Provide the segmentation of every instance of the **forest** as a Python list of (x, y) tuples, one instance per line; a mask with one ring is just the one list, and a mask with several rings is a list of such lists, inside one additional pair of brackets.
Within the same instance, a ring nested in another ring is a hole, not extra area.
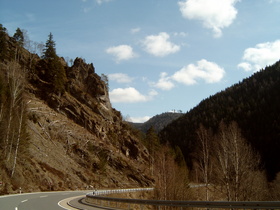
[[(236, 201), (247, 200), (280, 200), (280, 157), (276, 154), (280, 149), (280, 117), (279, 113), (280, 101), (280, 61), (273, 65), (265, 68), (239, 83), (204, 100), (186, 114), (179, 113), (175, 118), (168, 113), (154, 118), (155, 123), (163, 128), (160, 133), (151, 126), (145, 129), (145, 134), (122, 121), (119, 125), (121, 132), (115, 130), (117, 126), (117, 118), (122, 115), (114, 109), (113, 122), (100, 130), (94, 129), (90, 130), (89, 126), (79, 119), (70, 118), (74, 121), (83, 126), (99, 138), (101, 142), (105, 140), (116, 147), (129, 157), (136, 158), (140, 153), (135, 136), (148, 151), (142, 157), (145, 163), (145, 176), (137, 172), (146, 182), (151, 181), (155, 187), (155, 194), (153, 198), (165, 200), (221, 200)], [(39, 117), (29, 112), (27, 108), (29, 102), (26, 96), (31, 93), (35, 93), (50, 106), (50, 94), (60, 99), (71, 94), (76, 93), (69, 81), (77, 76), (70, 74), (67, 62), (56, 54), (55, 43), (51, 32), (44, 45), (27, 40), (22, 30), (18, 29), (12, 38), (8, 36), (5, 28), (0, 24), (0, 58), (1, 64), (0, 87), (0, 149), (3, 155), (0, 161), (0, 165), (12, 180), (23, 157), (29, 159), (29, 148), (33, 143), (32, 136), (26, 127), (29, 121), (37, 123)], [(129, 167), (121, 164), (126, 161), (113, 160), (106, 152), (96, 153), (103, 148), (94, 145), (92, 138), (87, 150), (79, 148), (78, 143), (73, 146), (72, 151), (76, 151), (78, 155), (89, 157), (95, 155), (99, 155), (100, 162), (92, 164), (94, 171), (102, 169), (102, 173), (110, 166), (117, 163), (116, 171), (122, 170), (126, 173)], [(90, 108), (107, 119), (103, 121), (108, 122), (107, 116), (113, 113), (105, 114), (96, 109), (101, 106), (97, 104)], [(86, 101), (82, 97), (88, 93), (78, 92), (75, 100)], [(100, 88), (93, 86), (94, 96), (100, 95)], [(74, 108), (70, 112), (68, 103), (64, 113), (73, 114)], [(124, 135), (129, 133), (129, 142), (122, 139)], [(104, 75), (105, 80), (95, 85), (107, 84), (106, 75)], [(142, 183), (135, 174), (129, 176)], [(69, 142), (67, 138), (65, 148), (69, 149)], [(166, 121), (175, 120), (165, 127)], [(125, 143), (131, 150), (123, 149)], [(64, 172), (58, 172), (61, 179)], [(89, 179), (83, 176), (82, 181)], [(59, 108), (54, 110), (59, 114)], [(57, 141), (61, 142), (62, 136)], [(94, 69), (91, 63), (90, 69)], [(83, 163), (81, 167), (87, 164)]]
[[(247, 193), (237, 190), (246, 183), (250, 183), (249, 176), (244, 176), (244, 183), (238, 182), (241, 181), (241, 176), (247, 173), (252, 175), (258, 173), (260, 180), (266, 180), (258, 183), (267, 183), (267, 187), (279, 185), (280, 173), (280, 158), (279, 154), (280, 148), (280, 117), (279, 113), (280, 101), (280, 61), (261, 70), (250, 77), (206, 99), (183, 116), (173, 122), (160, 132), (160, 138), (162, 142), (169, 142), (171, 145), (178, 146), (182, 149), (183, 153), (192, 174), (193, 179), (203, 180), (207, 185), (211, 182), (217, 183), (217, 180), (211, 180), (209, 176), (219, 177), (223, 174), (223, 180), (219, 180), (226, 186), (228, 200), (246, 199), (240, 195), (232, 196), (238, 192)], [(237, 162), (240, 157), (245, 158), (247, 162), (250, 159), (250, 163), (246, 164), (250, 171), (235, 171), (241, 169), (243, 162)], [(222, 170), (215, 176), (213, 170), (218, 168)], [(257, 190), (259, 195), (266, 190)], [(279, 189), (269, 191), (277, 193)], [(229, 190), (229, 186), (232, 186), (233, 191)], [(223, 155), (228, 154), (226, 159)], [(226, 172), (227, 166), (230, 170)], [(228, 183), (229, 179), (232, 183)], [(272, 193), (269, 193), (273, 198)]]

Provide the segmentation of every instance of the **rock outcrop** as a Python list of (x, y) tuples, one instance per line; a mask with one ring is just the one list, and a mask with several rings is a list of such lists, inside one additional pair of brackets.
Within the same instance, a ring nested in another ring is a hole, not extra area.
[[(16, 62), (20, 67), (16, 71), (25, 72), (27, 80), (24, 86), (25, 90), (24, 100), (26, 104), (26, 122), (25, 131), (28, 135), (25, 140), (26, 144), (20, 144), (15, 171), (11, 177), (11, 167), (3, 157), (0, 162), (0, 180), (3, 184), (0, 188), (0, 194), (15, 193), (20, 189), (24, 192), (55, 190), (84, 189), (89, 188), (150, 186), (154, 183), (147, 168), (149, 155), (146, 149), (133, 133), (129, 125), (122, 120), (121, 113), (113, 108), (110, 102), (106, 83), (95, 72), (93, 64), (86, 64), (82, 58), (75, 58), (73, 66), (69, 67), (64, 63), (67, 79), (66, 90), (62, 95), (44, 90), (45, 81), (37, 76), (40, 69), (36, 69), (36, 63), (40, 61), (39, 57), (30, 53), (22, 47), (19, 55), (20, 59), (15, 61), (11, 56), (0, 62), (0, 71), (3, 81), (8, 81), (7, 72), (11, 70), (10, 62)], [(18, 47), (13, 39), (9, 38), (7, 42), (9, 47), (9, 51), (14, 51)], [(1, 118), (0, 125), (4, 124), (6, 119)], [(5, 106), (4, 101), (0, 100), (1, 105)], [(6, 148), (0, 146), (0, 151)]]

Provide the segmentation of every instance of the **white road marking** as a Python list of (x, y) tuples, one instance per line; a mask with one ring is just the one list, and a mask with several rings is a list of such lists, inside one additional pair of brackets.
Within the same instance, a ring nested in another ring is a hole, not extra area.
[(42, 195), (44, 196), (40, 196), (40, 198), (48, 197), (48, 195)]
[(64, 209), (69, 210), (74, 210), (77, 208), (74, 208), (68, 205), (68, 202), (71, 200), (82, 197), (85, 197), (85, 195), (79, 195), (81, 196), (77, 196), (64, 199), (58, 202), (58, 206), (59, 206)]
[(15, 210), (18, 210), (17, 206), (16, 208), (15, 206)]
[(22, 200), (21, 203), (23, 203), (29, 200), (27, 198), (26, 200)]

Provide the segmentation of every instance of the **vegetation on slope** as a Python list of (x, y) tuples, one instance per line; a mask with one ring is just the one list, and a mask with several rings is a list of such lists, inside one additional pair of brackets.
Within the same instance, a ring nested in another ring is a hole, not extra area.
[(78, 57), (70, 68), (64, 60), (56, 55), (55, 44), (52, 34), (50, 34), (45, 46), (41, 57), (28, 51), (23, 47), (24, 41), (23, 34), (19, 28), (13, 37), (8, 36), (5, 28), (0, 24), (0, 130), (0, 151), (2, 155), (0, 161), (0, 180), (2, 184), (0, 188), (0, 194), (19, 192), (20, 187), (23, 192), (43, 190), (51, 190), (82, 189), (96, 187), (121, 187), (152, 186), (153, 178), (145, 171), (146, 161), (149, 155), (146, 149), (123, 120), (120, 113), (112, 108), (108, 96), (108, 90), (106, 85), (96, 73), (92, 64), (87, 64)]
[[(233, 121), (237, 124), (243, 137), (253, 150), (260, 154), (261, 161), (258, 167), (260, 170), (264, 167), (269, 181), (275, 180), (276, 175), (280, 170), (280, 158), (279, 154), (280, 148), (280, 117), (279, 113), (280, 101), (280, 61), (256, 73), (250, 77), (235, 85), (202, 101), (199, 105), (191, 110), (182, 117), (168, 125), (160, 134), (162, 142), (169, 142), (173, 145), (178, 145), (182, 150), (189, 166), (193, 169), (195, 168), (194, 161), (197, 156), (195, 152), (199, 150), (200, 146), (198, 138), (198, 131), (201, 126), (211, 133), (215, 135), (221, 132), (220, 124), (230, 125)], [(211, 147), (210, 150), (216, 150), (216, 147)], [(218, 141), (222, 141), (220, 137)], [(230, 152), (233, 148), (229, 148)]]
[(157, 133), (159, 132), (166, 126), (173, 121), (177, 119), (182, 116), (183, 116), (183, 113), (179, 112), (164, 112), (166, 113), (159, 114), (155, 116), (154, 116), (146, 122), (142, 123), (131, 123), (132, 125), (140, 130), (145, 133), (152, 127), (154, 128)]
[[(0, 152), (3, 154), (0, 159), (0, 180), (2, 184), (0, 188), (0, 194), (23, 192), (58, 190), (67, 190), (122, 187), (137, 187), (156, 186), (155, 198), (166, 199), (183, 199), (188, 189), (188, 172), (182, 156), (179, 149), (173, 151), (168, 146), (160, 145), (156, 133), (152, 130), (145, 136), (122, 120), (121, 113), (111, 107), (108, 92), (108, 82), (105, 75), (101, 77), (95, 73), (94, 64), (86, 64), (82, 58), (76, 58), (69, 67), (64, 59), (57, 56), (53, 36), (51, 32), (43, 48), (41, 44), (30, 41), (19, 28), (13, 37), (8, 36), (5, 28), (0, 24)], [(40, 58), (35, 52), (41, 54)], [(29, 51), (22, 47), (27, 47)]]

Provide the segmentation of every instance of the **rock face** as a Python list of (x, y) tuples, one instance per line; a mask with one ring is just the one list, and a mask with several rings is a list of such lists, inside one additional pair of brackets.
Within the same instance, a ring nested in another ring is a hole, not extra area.
[(73, 66), (67, 70), (67, 76), (69, 80), (69, 87), (71, 94), (73, 94), (78, 99), (91, 106), (92, 101), (97, 101), (97, 102), (102, 104), (106, 110), (110, 110), (112, 109), (108, 94), (108, 91), (106, 85), (96, 73), (93, 64), (87, 64), (80, 58), (76, 58), (76, 59)]
[(87, 64), (80, 58), (76, 58), (73, 66), (66, 71), (68, 79), (69, 92), (79, 101), (85, 104), (90, 107), (99, 114), (103, 115), (104, 118), (111, 121), (113, 117), (108, 113), (112, 112), (112, 107), (109, 98), (107, 87), (104, 81), (102, 81), (100, 77), (95, 72), (93, 64)]
[[(27, 118), (25, 127), (28, 138), (25, 145), (20, 144), (14, 176), (10, 174), (11, 169), (4, 159), (0, 161), (0, 180), (3, 184), (0, 188), (0, 194), (15, 193), (20, 189), (24, 192), (55, 190), (71, 190), (91, 188), (103, 188), (149, 186), (153, 185), (153, 180), (147, 168), (149, 155), (146, 149), (133, 133), (129, 125), (123, 121), (120, 112), (111, 107), (106, 84), (95, 72), (93, 64), (87, 64), (80, 58), (75, 59), (73, 66), (69, 67), (64, 64), (67, 78), (66, 92), (61, 95), (45, 91), (43, 87), (44, 81), (37, 76), (34, 67), (40, 59), (34, 55), (35, 59), (30, 63), (31, 54), (22, 48), (21, 58), (19, 64), (20, 70), (25, 69), (27, 81), (25, 85), (26, 118)], [(0, 62), (0, 74), (5, 76), (10, 69), (11, 58)], [(16, 45), (10, 40), (9, 49), (13, 50)], [(1, 119), (0, 124), (4, 123), (6, 119)], [(0, 146), (0, 151), (5, 148)]]

